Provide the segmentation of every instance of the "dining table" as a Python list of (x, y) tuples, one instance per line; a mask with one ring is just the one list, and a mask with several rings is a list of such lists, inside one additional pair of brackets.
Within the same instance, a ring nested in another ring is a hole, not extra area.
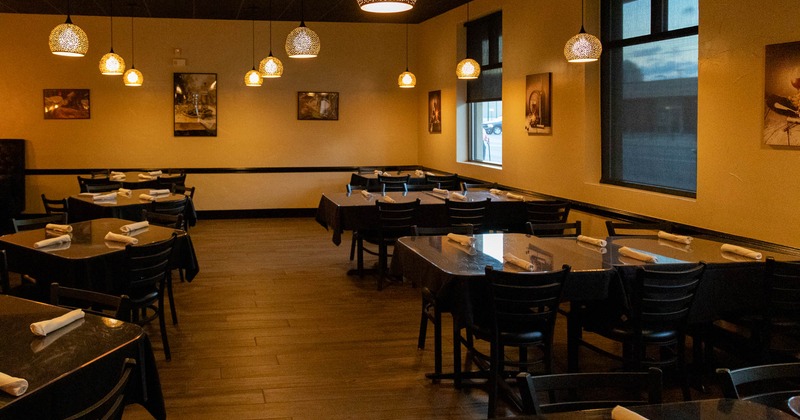
[(184, 175), (180, 174), (173, 174), (165, 173), (149, 175), (149, 171), (123, 171), (121, 176), (103, 176), (101, 177), (89, 175), (81, 175), (80, 178), (92, 180), (106, 179), (112, 182), (121, 182), (124, 189), (166, 188), (162, 185), (167, 185), (167, 189), (172, 180), (178, 180)]
[(4, 342), (0, 349), (0, 371), (10, 376), (25, 379), (29, 386), (22, 395), (14, 396), (0, 391), (0, 419), (62, 419), (83, 410), (109, 392), (117, 382), (125, 360), (130, 357), (137, 362), (125, 391), (126, 403), (139, 403), (156, 419), (166, 419), (166, 409), (154, 356), (147, 334), (135, 324), (88, 313), (84, 317), (42, 337), (34, 335), (29, 327), (32, 323), (52, 319), (69, 312), (64, 308), (0, 294), (0, 336)]
[[(106, 240), (105, 236), (110, 232), (122, 234), (121, 227), (133, 223), (133, 221), (113, 218), (102, 218), (69, 224), (72, 228), (70, 241), (62, 244), (38, 248), (34, 245), (39, 241), (62, 234), (45, 228), (19, 232), (0, 236), (0, 249), (5, 249), (10, 271), (27, 274), (35, 278), (39, 296), (47, 296), (50, 283), (57, 282), (61, 285), (119, 295), (125, 291), (125, 243)], [(187, 282), (193, 280), (199, 272), (199, 266), (190, 237), (185, 231), (152, 225), (133, 231), (130, 236), (136, 237), (139, 245), (162, 241), (170, 238), (175, 232), (177, 236), (170, 265), (174, 269), (184, 269)]]
[[(702, 399), (700, 400), (672, 402), (657, 404), (653, 404), (624, 407), (629, 411), (650, 420), (671, 420), (676, 419), (687, 420), (748, 419), (771, 420), (796, 419), (792, 415), (779, 409), (745, 400), (731, 399)], [(525, 420), (603, 420), (612, 419), (612, 409), (608, 408), (543, 414), (515, 416), (514, 419)]]
[(182, 193), (171, 193), (155, 196), (155, 200), (143, 199), (139, 197), (143, 194), (150, 195), (152, 189), (144, 188), (131, 190), (130, 193), (117, 193), (115, 200), (105, 200), (99, 201), (95, 199), (97, 193), (79, 193), (68, 197), (69, 220), (77, 222), (99, 218), (108, 217), (138, 221), (142, 220), (142, 210), (151, 210), (154, 202), (173, 202), (185, 200), (187, 208), (184, 213), (185, 219), (190, 226), (194, 226), (197, 219), (196, 214), (192, 200)]

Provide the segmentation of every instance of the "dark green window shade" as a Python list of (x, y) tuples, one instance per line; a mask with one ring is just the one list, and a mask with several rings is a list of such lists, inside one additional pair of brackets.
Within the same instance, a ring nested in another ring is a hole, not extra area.
[(467, 81), (467, 102), (473, 102), (494, 101), (501, 100), (502, 96), (502, 12), (497, 12), (465, 24), (467, 31), (467, 56), (477, 61), (481, 67), (481, 73), (479, 79)]

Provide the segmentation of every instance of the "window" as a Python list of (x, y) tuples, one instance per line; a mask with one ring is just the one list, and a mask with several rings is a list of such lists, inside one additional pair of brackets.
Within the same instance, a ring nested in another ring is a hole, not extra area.
[(480, 162), (501, 165), (502, 161), (502, 16), (501, 11), (465, 24), (467, 31), (467, 55), (480, 63), (481, 67), (481, 73), (479, 78), (467, 82), (469, 161)]
[(602, 101), (603, 175), (600, 182), (685, 196), (696, 196), (697, 156), (698, 6), (698, 0), (604, 0), (602, 7), (603, 14)]

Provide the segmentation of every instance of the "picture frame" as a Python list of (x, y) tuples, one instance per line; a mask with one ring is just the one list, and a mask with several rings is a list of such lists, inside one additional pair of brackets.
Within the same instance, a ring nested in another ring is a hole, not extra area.
[(552, 84), (552, 73), (549, 72), (526, 75), (525, 120), (525, 129), (529, 135), (552, 135), (552, 96), (551, 92)]
[(174, 137), (193, 136), (217, 137), (217, 129), (218, 106), (217, 99), (217, 73), (174, 73), (173, 82), (174, 105), (173, 109), (174, 121)]
[(763, 140), (765, 145), (774, 146), (800, 147), (800, 41), (786, 43), (766, 45), (765, 50), (765, 72)]
[(90, 119), (91, 114), (90, 99), (90, 89), (85, 89), (60, 88), (62, 89), (43, 89), (44, 119)]
[(428, 132), (432, 134), (441, 134), (441, 90), (437, 90), (428, 92)]
[(297, 98), (297, 120), (339, 120), (339, 92), (327, 92), (299, 91)]

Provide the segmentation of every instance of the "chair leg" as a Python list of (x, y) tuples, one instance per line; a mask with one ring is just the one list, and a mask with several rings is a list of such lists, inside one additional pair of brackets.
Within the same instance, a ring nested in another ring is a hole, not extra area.
[(441, 311), (434, 305), (434, 356), (435, 368), (434, 372), (438, 374), (442, 373), (442, 342), (441, 319)]
[(170, 270), (167, 275), (167, 289), (169, 302), (173, 325), (178, 324), (177, 312), (174, 301), (172, 275)]
[(355, 252), (356, 248), (357, 238), (358, 235), (356, 231), (352, 231), (352, 235), (349, 258), (351, 262), (352, 261), (354, 260)]
[(454, 316), (453, 325), (453, 373), (454, 387), (459, 390), (462, 386), (461, 369), (462, 371), (461, 360), (461, 342), (460, 331), (457, 320)]
[(387, 264), (387, 260), (388, 248), (386, 244), (380, 244), (379, 247), (378, 277), (377, 280), (377, 290), (382, 290), (384, 281), (386, 268)]
[(363, 240), (360, 236), (356, 239), (357, 255), (357, 271), (359, 276), (363, 277), (364, 273), (364, 263), (363, 258), (364, 260)]
[(166, 328), (165, 316), (163, 307), (164, 303), (163, 293), (159, 297), (157, 312), (158, 312), (159, 324), (161, 332), (162, 344), (164, 348), (164, 352), (166, 361), (171, 361), (171, 353), (168, 341), (167, 333)]
[(422, 302), (420, 325), (418, 339), (418, 349), (424, 349), (426, 340), (428, 319), (427, 313), (427, 309), (428, 305), (423, 297)]

